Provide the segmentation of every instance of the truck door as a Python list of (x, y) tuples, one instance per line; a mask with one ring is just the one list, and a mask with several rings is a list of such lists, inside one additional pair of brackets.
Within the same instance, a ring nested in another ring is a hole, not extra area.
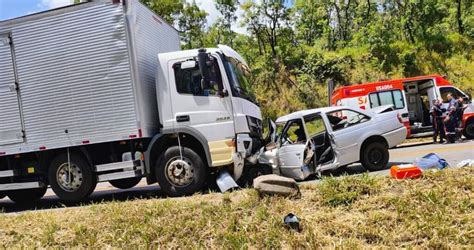
[(0, 34), (0, 106), (1, 110), (0, 129), (0, 145), (20, 143), (24, 141), (22, 121), (19, 102), (19, 91), (18, 78), (16, 77), (12, 41), (10, 34)]
[(234, 150), (233, 141), (235, 134), (234, 121), (230, 97), (224, 93), (221, 68), (217, 57), (212, 57), (210, 64), (210, 77), (211, 82), (210, 86), (203, 86), (201, 73), (198, 63), (193, 59), (181, 61), (175, 61), (170, 69), (170, 74), (175, 77), (170, 77), (172, 106), (172, 111), (174, 119), (174, 127), (190, 127), (197, 131), (206, 138), (208, 142), (213, 166), (219, 166), (228, 164), (233, 162), (232, 158)]

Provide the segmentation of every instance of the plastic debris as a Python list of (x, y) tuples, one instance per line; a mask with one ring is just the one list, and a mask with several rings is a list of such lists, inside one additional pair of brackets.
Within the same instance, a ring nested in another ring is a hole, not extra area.
[(289, 228), (297, 231), (298, 232), (302, 231), (301, 230), (300, 223), (298, 217), (292, 213), (290, 213), (284, 217), (284, 224)]
[(462, 167), (474, 167), (474, 160), (470, 159), (465, 159), (467, 160), (464, 160), (460, 162), (455, 166), (459, 168)]
[(422, 169), (412, 164), (403, 164), (401, 165), (395, 165), (390, 168), (390, 174), (393, 178), (397, 179), (416, 178), (421, 177), (423, 172)]
[(422, 169), (422, 170), (435, 169), (440, 170), (450, 166), (449, 165), (445, 159), (440, 158), (437, 154), (433, 153), (431, 153), (426, 155), (421, 158), (418, 158), (414, 160), (413, 165), (414, 165)]

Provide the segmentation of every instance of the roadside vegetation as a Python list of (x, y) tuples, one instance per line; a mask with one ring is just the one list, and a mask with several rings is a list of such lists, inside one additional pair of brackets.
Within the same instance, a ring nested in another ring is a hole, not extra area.
[[(262, 107), (265, 117), (274, 118), (297, 110), (327, 106), (327, 94), (326, 83), (328, 79), (333, 79), (337, 85), (352, 84), (430, 74), (438, 74), (446, 76), (453, 84), (468, 93), (473, 94), (474, 86), (474, 2), (470, 0), (414, 0), (410, 1), (390, 0), (347, 1), (335, 0), (288, 0), (266, 1), (234, 0), (214, 0), (215, 7), (221, 14), (211, 26), (206, 25), (208, 16), (204, 8), (191, 1), (159, 0), (141, 0), (181, 31), (183, 39), (183, 48), (213, 47), (217, 44), (228, 44), (244, 56), (252, 69), (254, 78), (251, 84)], [(240, 26), (239, 34), (233, 31)]]
[[(199, 247), (222, 248), (323, 247), (375, 247), (382, 246), (444, 248), (474, 247), (474, 168), (464, 168), (428, 173), (421, 179), (397, 181), (388, 177), (352, 176), (341, 178), (324, 178), (320, 184), (302, 184), (302, 198), (293, 200), (277, 197), (260, 198), (255, 190), (250, 189), (224, 194), (215, 193), (182, 198), (170, 199), (136, 200), (123, 202), (112, 202), (62, 210), (28, 212), (17, 215), (1, 215), (0, 244), (2, 248), (43, 247), (145, 247)], [(283, 217), (290, 212), (300, 217), (302, 231), (297, 232), (283, 226)]]

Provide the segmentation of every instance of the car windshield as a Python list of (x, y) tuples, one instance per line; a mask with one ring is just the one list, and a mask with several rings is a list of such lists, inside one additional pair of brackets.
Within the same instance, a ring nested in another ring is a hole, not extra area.
[(229, 76), (229, 79), (231, 87), (232, 95), (236, 97), (240, 97), (250, 101), (256, 104), (256, 99), (253, 93), (251, 83), (251, 73), (247, 66), (233, 58), (229, 57), (226, 57), (225, 64), (226, 71)]

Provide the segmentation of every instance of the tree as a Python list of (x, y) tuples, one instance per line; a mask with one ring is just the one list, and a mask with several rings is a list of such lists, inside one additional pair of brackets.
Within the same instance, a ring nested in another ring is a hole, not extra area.
[(218, 18), (216, 23), (216, 27), (219, 33), (217, 44), (222, 42), (226, 44), (233, 45), (233, 41), (235, 36), (234, 32), (232, 30), (232, 24), (236, 22), (237, 18), (236, 13), (237, 8), (239, 3), (238, 0), (215, 0), (215, 6), (222, 16)]
[(173, 25), (183, 10), (184, 4), (183, 5), (184, 0), (140, 0), (161, 17), (167, 22)]
[(178, 19), (178, 23), (179, 29), (182, 35), (182, 39), (185, 44), (184, 47), (188, 49), (202, 47), (204, 44), (204, 28), (206, 23), (206, 19), (207, 13), (203, 10), (202, 10), (197, 6), (195, 0), (191, 3), (186, 3), (181, 14)]

